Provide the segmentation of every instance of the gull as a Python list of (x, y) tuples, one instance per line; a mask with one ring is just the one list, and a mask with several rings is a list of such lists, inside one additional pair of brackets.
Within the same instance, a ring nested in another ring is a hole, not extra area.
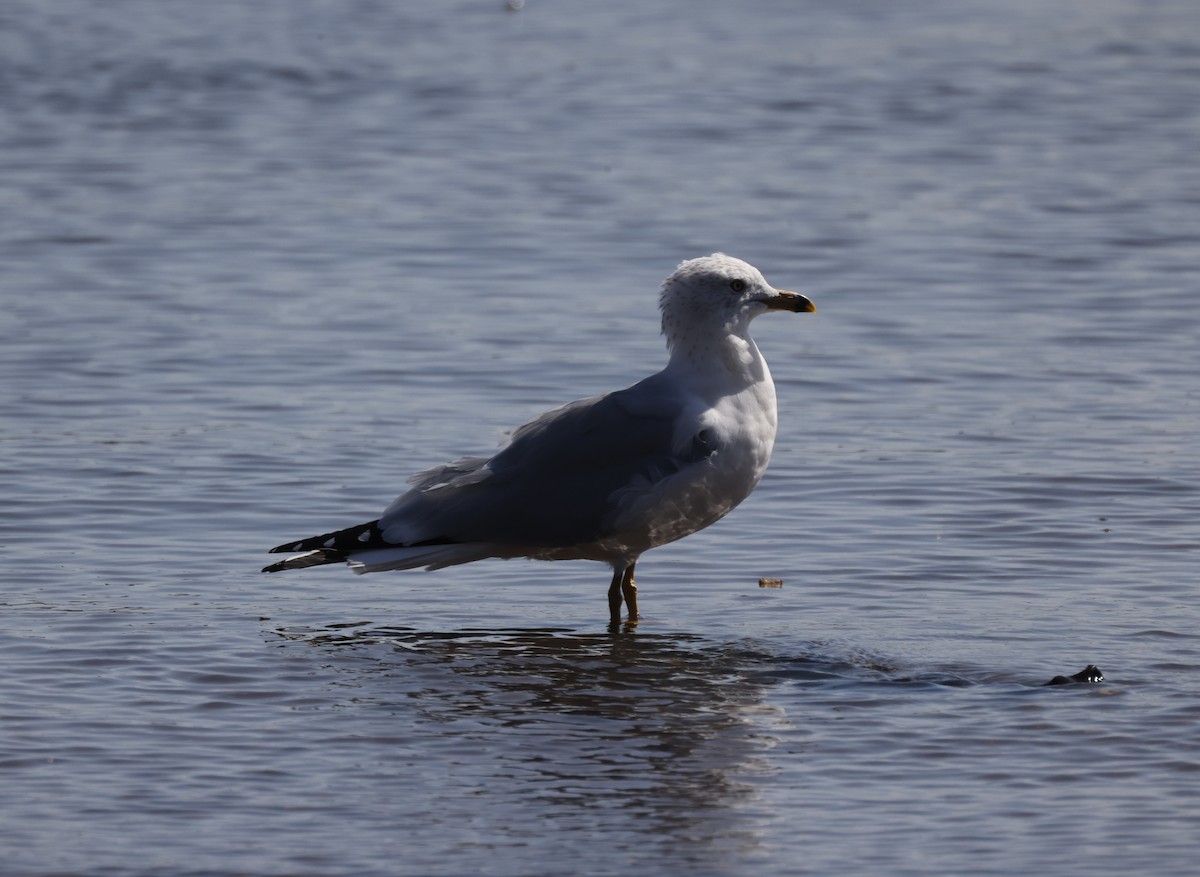
[(755, 267), (723, 253), (685, 261), (663, 283), (659, 302), (669, 361), (662, 370), (625, 389), (576, 401), (549, 411), (513, 431), (507, 444), (491, 457), (466, 458), (424, 471), (409, 479), (410, 489), (394, 501), (377, 520), (275, 547), (270, 552), (293, 554), (262, 571), (275, 572), (345, 561), (355, 573), (422, 567), (437, 569), (487, 558), (584, 559), (609, 563), (614, 573), (607, 593), (611, 626), (620, 626), (622, 599), (631, 625), (639, 620), (634, 568), (644, 551), (681, 539), (720, 520), (751, 493), (767, 469), (777, 430), (776, 394), (769, 368), (749, 332), (751, 320), (769, 311), (815, 312), (814, 304), (802, 294), (771, 287)]

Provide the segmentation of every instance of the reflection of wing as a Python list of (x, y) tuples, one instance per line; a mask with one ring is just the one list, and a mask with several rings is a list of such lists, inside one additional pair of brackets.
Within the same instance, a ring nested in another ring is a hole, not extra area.
[(396, 500), (379, 521), (384, 539), (393, 543), (410, 544), (433, 541), (478, 542), (533, 547), (556, 547), (586, 543), (604, 535), (612, 523), (618, 492), (631, 485), (650, 485), (706, 457), (712, 450), (701, 440), (687, 440), (682, 447), (674, 447), (675, 424), (682, 410), (678, 396), (668, 394), (659, 375), (621, 391), (580, 401), (550, 411), (515, 431), (509, 444), (487, 462), (477, 457), (430, 470), (413, 479), (414, 488)]

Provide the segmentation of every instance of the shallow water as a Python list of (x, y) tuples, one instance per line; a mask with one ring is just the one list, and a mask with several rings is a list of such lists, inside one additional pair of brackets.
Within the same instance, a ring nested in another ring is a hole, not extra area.
[[(0, 429), (4, 586), (0, 601), (0, 825), (9, 841), (0, 873), (23, 874), (708, 874), (1191, 874), (1200, 848), (1200, 615), (1196, 598), (1200, 505), (1196, 269), (1200, 248), (1200, 15), (1191, 3), (975, 3), (804, 7), (782, 2), (621, 4), (449, 2), (412, 8), (362, 3), (14, 3), (0, 11)], [(649, 554), (638, 564), (643, 624), (614, 636), (605, 631), (608, 571), (593, 563), (488, 562), (434, 573), (258, 575), (270, 545), (374, 517), (415, 470), (494, 447), (507, 429), (559, 402), (629, 384), (662, 364), (654, 292), (674, 263), (719, 248), (755, 263), (773, 283), (809, 293), (820, 312), (755, 323), (778, 385), (782, 425), (771, 470), (752, 498), (719, 526)], [(1091, 662), (1104, 669), (1103, 684), (1043, 687)]]

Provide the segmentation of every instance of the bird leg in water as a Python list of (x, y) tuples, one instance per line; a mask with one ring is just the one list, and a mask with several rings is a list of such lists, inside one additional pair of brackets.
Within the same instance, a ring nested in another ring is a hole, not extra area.
[(637, 592), (634, 576), (635, 564), (631, 564), (622, 570), (614, 570), (614, 574), (608, 594), (608, 599), (610, 611), (610, 624), (615, 627), (621, 623), (621, 613), (622, 597), (629, 610), (628, 622), (636, 623), (638, 615), (637, 604)]
[(628, 622), (635, 623), (638, 619), (637, 596), (637, 590), (634, 578), (634, 574), (635, 564), (630, 564), (624, 573), (621, 584), (621, 589), (628, 611)]

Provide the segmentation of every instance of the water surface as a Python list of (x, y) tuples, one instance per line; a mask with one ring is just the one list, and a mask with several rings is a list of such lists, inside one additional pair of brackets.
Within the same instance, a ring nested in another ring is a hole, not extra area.
[[(856, 4), (528, 3), (514, 14), (502, 4), (22, 2), (0, 11), (0, 444), (4, 585), (0, 601), (0, 825), (9, 841), (0, 874), (746, 874), (1188, 875), (1200, 850), (1197, 561), (1200, 550), (1196, 266), (1200, 252), (1200, 16), (1189, 2)], [(804, 290), (820, 307), (815, 317), (764, 316), (754, 327), (778, 383), (782, 424), (771, 470), (750, 501), (711, 530), (648, 554), (638, 566), (644, 623), (614, 636), (605, 630), (608, 571), (593, 563), (488, 562), (444, 571), (355, 577), (339, 567), (261, 577), (267, 547), (376, 516), (416, 470), (494, 447), (507, 430), (554, 404), (629, 384), (662, 365), (655, 289), (678, 261), (720, 249), (755, 263), (775, 285)], [(1106, 673), (1099, 685), (1042, 686), (1091, 662)]]

